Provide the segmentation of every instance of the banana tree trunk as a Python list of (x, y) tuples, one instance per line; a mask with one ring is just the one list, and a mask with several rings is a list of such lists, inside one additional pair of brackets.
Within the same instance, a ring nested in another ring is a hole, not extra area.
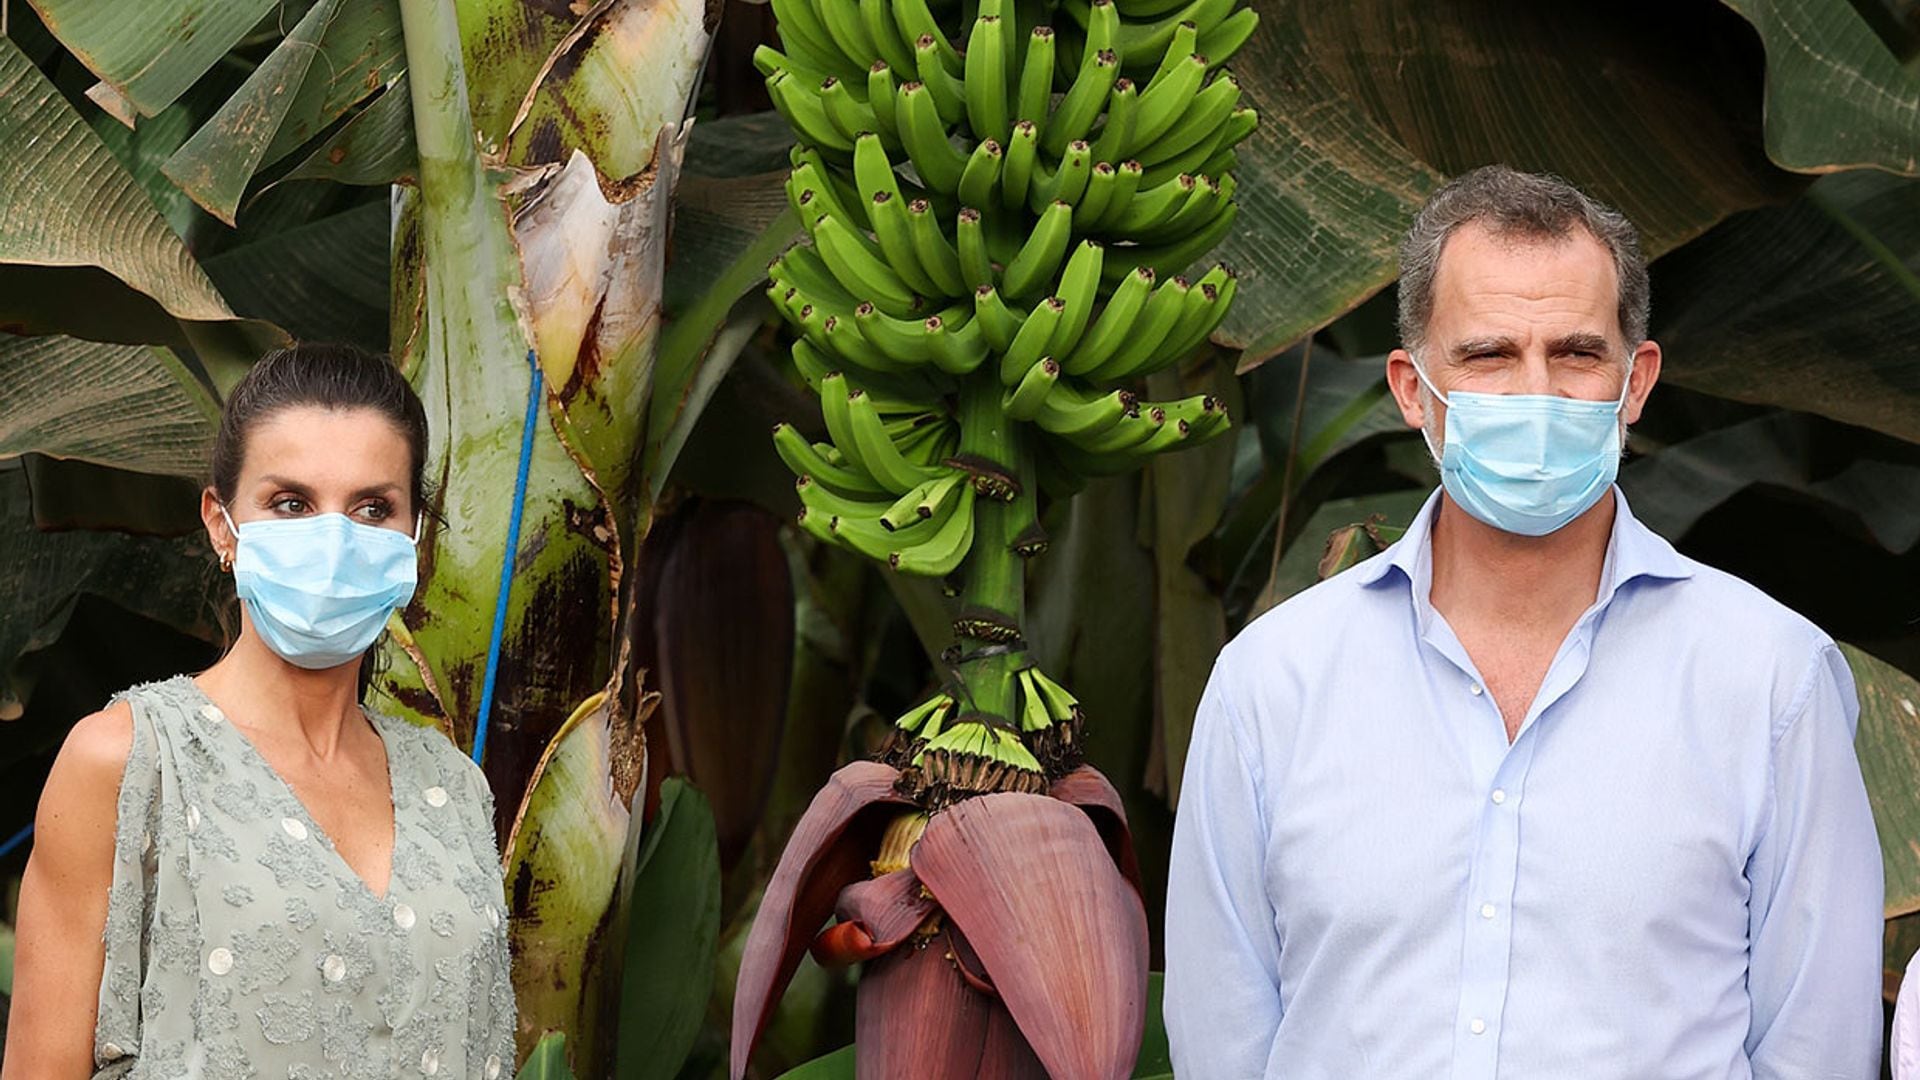
[[(421, 586), (391, 640), (379, 686), (399, 710), (440, 726), (468, 746), (485, 723), (485, 768), (497, 800), (510, 898), (522, 1057), (547, 1030), (564, 1030), (583, 1075), (601, 1075), (602, 1034), (595, 1031), (600, 939), (626, 843), (631, 798), (644, 769), (644, 700), (631, 656), (625, 571), (650, 521), (648, 431), (670, 202), (690, 123), (686, 117), (713, 26), (703, 3), (603, 0), (584, 9), (507, 0), (400, 0), (419, 165), (417, 187), (395, 187), (392, 346), (430, 410), (432, 507), (422, 546)], [(494, 613), (504, 581), (507, 592), (490, 708), (483, 714)], [(520, 515), (517, 547), (505, 550), (514, 515)]]

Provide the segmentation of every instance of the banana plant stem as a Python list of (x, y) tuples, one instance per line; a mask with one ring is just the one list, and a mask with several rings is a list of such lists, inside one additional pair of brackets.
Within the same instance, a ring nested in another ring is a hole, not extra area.
[[(1017, 526), (1014, 505), (997, 499), (982, 497), (975, 499), (975, 535), (962, 571), (961, 605), (964, 613), (991, 613), (1012, 628), (1024, 625), (1024, 560), (1010, 547)], [(989, 461), (1025, 484), (1033, 483), (1031, 456), (1014, 421), (1005, 415), (996, 365), (988, 363), (967, 377), (961, 386), (960, 411), (961, 436), (960, 453)], [(1014, 673), (1027, 662), (1023, 649), (993, 654), (960, 664), (960, 677), (974, 708), (1017, 725)], [(964, 640), (959, 646), (963, 653), (978, 645)]]

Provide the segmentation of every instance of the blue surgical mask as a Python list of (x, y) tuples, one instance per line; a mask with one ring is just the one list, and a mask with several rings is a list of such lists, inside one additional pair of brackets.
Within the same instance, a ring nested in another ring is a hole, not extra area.
[(254, 520), (236, 526), (223, 505), (222, 512), (238, 540), (233, 566), (237, 594), (245, 605), (255, 630), (272, 651), (299, 667), (315, 670), (333, 668), (357, 659), (378, 636), (393, 611), (411, 600), (417, 580), (416, 535), (355, 522), (338, 512), (299, 518)]
[(1430, 433), (1422, 432), (1439, 465), (1443, 487), (1454, 501), (1476, 519), (1507, 532), (1538, 537), (1556, 531), (1594, 505), (1615, 481), (1621, 454), (1620, 416), (1631, 375), (1631, 358), (1619, 399), (1595, 401), (1547, 395), (1505, 395), (1456, 391), (1450, 396), (1441, 394), (1416, 361), (1414, 369), (1428, 389), (1447, 406), (1443, 447), (1435, 452)]

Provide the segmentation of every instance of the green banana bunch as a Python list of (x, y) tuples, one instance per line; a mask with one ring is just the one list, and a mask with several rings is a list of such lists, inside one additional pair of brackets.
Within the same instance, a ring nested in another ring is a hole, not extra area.
[(1231, 232), (1237, 211), (1234, 151), (1259, 122), (1226, 62), (1252, 37), (1260, 17), (1236, 0), (981, 0), (962, 24), (955, 6), (920, 0), (772, 0), (781, 44), (754, 52), (774, 106), (798, 135), (785, 192), (806, 237), (769, 265), (767, 297), (794, 329), (793, 370), (820, 400), (824, 442), (779, 424), (774, 447), (795, 475), (800, 527), (814, 537), (909, 573), (961, 581), (956, 636), (1015, 647), (1015, 656), (989, 676), (960, 676), (898, 719), (885, 759), (918, 777), (931, 803), (986, 790), (1037, 790), (1078, 763), (1082, 713), (1074, 697), (1025, 659), (1018, 617), (966, 589), (1018, 588), (1017, 562), (1045, 551), (1038, 493), (1075, 491), (1090, 477), (1136, 469), (1153, 455), (1198, 445), (1230, 429), (1225, 405), (1211, 396), (1142, 402), (1137, 381), (1188, 358), (1221, 325), (1238, 283), (1225, 264), (1192, 268)]

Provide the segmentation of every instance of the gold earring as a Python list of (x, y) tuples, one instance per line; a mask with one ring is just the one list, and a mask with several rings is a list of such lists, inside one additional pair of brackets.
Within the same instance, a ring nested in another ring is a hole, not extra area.
[(222, 572), (230, 572), (232, 568), (232, 559), (230, 555), (222, 553), (220, 557), (219, 565)]

